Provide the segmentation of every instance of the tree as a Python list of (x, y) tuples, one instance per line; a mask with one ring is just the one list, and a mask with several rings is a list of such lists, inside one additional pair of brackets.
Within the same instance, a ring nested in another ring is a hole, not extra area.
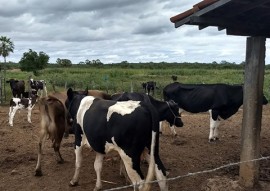
[[(6, 77), (6, 57), (9, 56), (10, 52), (13, 52), (14, 48), (14, 45), (13, 42), (10, 40), (11, 39), (4, 36), (1, 36), (0, 39), (0, 56), (3, 56), (4, 60), (5, 67), (4, 68), (4, 80)], [(3, 100), (2, 99), (3, 97), (2, 92), (3, 94), (2, 89), (5, 92), (4, 95), (4, 99), (6, 102), (6, 93), (5, 82), (3, 88), (2, 88), (2, 84), (0, 84), (0, 100), (1, 104)]]
[(3, 56), (4, 60), (4, 63), (6, 63), (6, 57), (9, 56), (9, 55), (11, 51), (13, 54), (14, 46), (13, 42), (10, 40), (11, 39), (4, 36), (1, 36), (0, 39), (0, 56)]
[(23, 55), (23, 56), (19, 62), (21, 70), (23, 71), (34, 72), (32, 73), (36, 76), (38, 75), (38, 71), (43, 69), (47, 67), (49, 59), (49, 56), (45, 53), (41, 51), (39, 54), (31, 49), (29, 49), (29, 52), (25, 52)]
[(68, 59), (62, 59), (58, 58), (56, 62), (59, 66), (64, 67), (71, 67), (72, 66), (72, 62)]

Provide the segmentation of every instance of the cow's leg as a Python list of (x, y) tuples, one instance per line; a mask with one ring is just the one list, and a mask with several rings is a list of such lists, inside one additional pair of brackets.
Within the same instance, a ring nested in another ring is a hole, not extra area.
[(56, 156), (56, 161), (61, 164), (64, 162), (64, 161), (60, 153), (60, 146), (61, 140), (56, 140), (53, 144), (54, 151)]
[[(133, 185), (135, 185), (139, 184), (143, 182), (143, 176), (140, 167), (140, 155), (136, 156), (135, 156), (132, 158), (130, 158), (122, 149), (118, 151), (121, 158), (123, 162), (127, 173), (129, 178)], [(143, 186), (141, 185), (140, 184), (139, 189)]]
[(77, 146), (76, 144), (75, 153), (76, 158), (75, 163), (75, 172), (73, 177), (71, 181), (70, 182), (70, 186), (76, 186), (78, 185), (78, 181), (80, 169), (82, 164), (82, 147), (84, 146)]
[(12, 126), (13, 126), (12, 120), (11, 119), (11, 115), (13, 111), (13, 107), (11, 106), (9, 109), (9, 125)]
[(171, 133), (175, 136), (177, 136), (176, 129), (175, 131), (175, 126), (173, 125), (171, 126), (170, 127)]
[(28, 109), (28, 113), (27, 118), (29, 123), (33, 123), (31, 121), (31, 112), (33, 107), (30, 107), (29, 105)]
[[(161, 191), (168, 191), (167, 177), (166, 176), (165, 168), (161, 160), (157, 154), (155, 157), (155, 164), (156, 162), (155, 169), (155, 175), (159, 185)], [(149, 165), (150, 159), (149, 151), (145, 150), (143, 153), (143, 154), (145, 158)]]
[(220, 124), (220, 120), (218, 119), (215, 121), (214, 122), (215, 126), (213, 134), (214, 140), (219, 140), (219, 136), (218, 138), (219, 134), (219, 129), (218, 128)]
[(44, 86), (43, 90), (45, 93), (46, 98), (47, 96), (47, 90), (46, 86)]
[[(167, 191), (169, 188), (167, 183), (167, 179), (166, 174), (164, 174), (162, 170), (161, 171), (161, 167), (160, 169), (157, 164), (156, 162), (155, 169), (155, 174), (157, 181), (158, 179), (158, 184), (160, 188), (161, 191)], [(150, 156), (149, 153), (144, 153), (145, 158), (149, 165), (150, 160)], [(160, 159), (158, 160), (160, 164), (161, 165), (163, 166), (163, 165)]]
[(46, 134), (47, 134), (45, 130), (41, 130), (40, 135), (38, 147), (38, 158), (36, 167), (35, 172), (35, 176), (42, 176), (41, 163), (42, 150), (45, 143), (46, 138)]
[(215, 111), (210, 110), (209, 112), (210, 114), (210, 129), (209, 138), (209, 142), (211, 142), (215, 141), (219, 139), (218, 136), (218, 127), (220, 123), (219, 118), (218, 120), (218, 116)]
[(10, 109), (13, 111), (10, 111), (9, 121), (9, 125), (12, 126), (13, 126), (13, 122), (14, 118), (15, 115), (17, 110), (18, 110), (18, 107), (14, 106), (16, 107), (13, 107), (13, 109)]
[(101, 175), (102, 168), (104, 156), (104, 154), (96, 153), (96, 156), (94, 164), (94, 168), (96, 172), (97, 177), (96, 186), (95, 185), (94, 191), (97, 191), (101, 189), (102, 188)]

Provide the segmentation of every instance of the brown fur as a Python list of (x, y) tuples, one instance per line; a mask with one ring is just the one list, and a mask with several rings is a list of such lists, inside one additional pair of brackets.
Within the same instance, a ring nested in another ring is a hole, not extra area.
[(44, 97), (40, 99), (38, 103), (40, 112), (41, 122), (40, 134), (39, 145), (38, 160), (35, 172), (36, 172), (35, 176), (42, 176), (41, 165), (40, 163), (41, 159), (42, 149), (45, 142), (47, 135), (52, 142), (52, 145), (54, 149), (58, 163), (63, 163), (64, 160), (62, 158), (59, 150), (60, 146), (64, 133), (67, 128), (66, 111), (65, 107), (61, 101), (55, 97), (50, 95), (48, 97)]

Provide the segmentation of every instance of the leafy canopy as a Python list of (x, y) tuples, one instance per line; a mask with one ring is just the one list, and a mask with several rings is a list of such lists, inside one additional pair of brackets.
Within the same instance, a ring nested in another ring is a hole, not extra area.
[(31, 49), (29, 49), (29, 52), (25, 52), (23, 55), (23, 56), (19, 62), (21, 70), (23, 71), (32, 72), (36, 76), (38, 75), (38, 71), (46, 68), (48, 64), (49, 58), (49, 57), (46, 53), (42, 52), (42, 51), (38, 53), (34, 51)]
[(5, 63), (6, 61), (6, 57), (9, 56), (10, 52), (13, 52), (14, 48), (14, 46), (13, 42), (10, 40), (11, 39), (4, 36), (1, 36), (0, 39), (0, 56), (3, 56), (4, 60)]
[(62, 59), (58, 58), (56, 61), (56, 65), (57, 64), (62, 67), (71, 67), (72, 66), (72, 62), (68, 59)]

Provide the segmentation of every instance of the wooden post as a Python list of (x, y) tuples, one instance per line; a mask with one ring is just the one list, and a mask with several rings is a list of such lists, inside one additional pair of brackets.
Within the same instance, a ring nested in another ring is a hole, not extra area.
[[(256, 159), (260, 157), (260, 135), (261, 129), (262, 107), (263, 86), (264, 82), (265, 55), (265, 47), (266, 37), (248, 37), (246, 45), (246, 54), (245, 75), (245, 79), (243, 93), (243, 119), (241, 135), (241, 153), (240, 158), (242, 162), (251, 160)], [(240, 182), (243, 186), (248, 187), (254, 187), (258, 183), (259, 177), (259, 161), (255, 162), (240, 163)]]

